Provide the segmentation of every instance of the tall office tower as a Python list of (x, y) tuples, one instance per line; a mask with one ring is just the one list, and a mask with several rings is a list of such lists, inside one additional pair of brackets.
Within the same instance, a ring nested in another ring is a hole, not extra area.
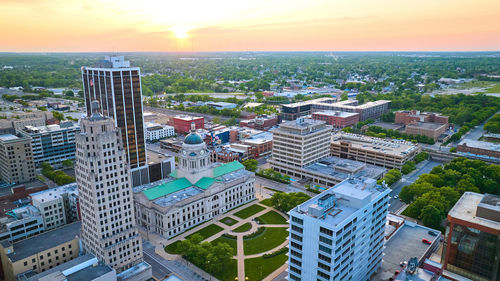
[(368, 280), (377, 270), (381, 264), (383, 253), (385, 225), (390, 189), (377, 185), (375, 179), (361, 177), (346, 179), (346, 180), (303, 203), (290, 211), (290, 221), (288, 273), (288, 280)]
[(82, 72), (83, 88), (87, 112), (87, 116), (91, 116), (91, 101), (95, 100), (99, 101), (100, 107), (100, 112), (103, 116), (110, 117), (114, 120), (115, 126), (121, 129), (122, 140), (127, 160), (131, 169), (133, 186), (149, 183), (144, 135), (141, 80), (139, 67), (130, 67), (130, 62), (124, 60), (124, 56), (112, 57), (106, 56), (104, 60), (100, 62), (94, 67), (82, 67)]
[(297, 168), (302, 168), (323, 158), (330, 155), (329, 147), (330, 145), (330, 136), (332, 128), (323, 121), (299, 118), (297, 120), (285, 122), (280, 124), (279, 128), (273, 131), (273, 146), (272, 150), (273, 157), (269, 160), (274, 170), (294, 176), (300, 176), (298, 172), (293, 171)]
[(102, 116), (99, 112), (97, 101), (92, 101), (93, 112), (90, 116), (81, 120), (81, 132), (76, 135), (76, 154), (75, 169), (80, 198), (80, 206), (82, 226), (81, 231), (81, 239), (84, 250), (95, 255), (100, 260), (112, 267), (119, 273), (143, 262), (141, 239), (136, 226), (134, 216), (132, 192), (128, 167), (126, 160), (126, 152), (122, 145), (121, 131), (116, 127), (112, 119)]
[(448, 216), (449, 225), (446, 230), (446, 236), (442, 258), (444, 269), (474, 280), (481, 281), (496, 281), (500, 280), (500, 196), (489, 194), (480, 194), (472, 192), (465, 192), (451, 210), (449, 211)]
[(0, 180), (9, 184), (16, 184), (31, 181), (35, 179), (35, 168), (31, 143), (31, 138), (20, 135), (4, 134), (0, 136)]

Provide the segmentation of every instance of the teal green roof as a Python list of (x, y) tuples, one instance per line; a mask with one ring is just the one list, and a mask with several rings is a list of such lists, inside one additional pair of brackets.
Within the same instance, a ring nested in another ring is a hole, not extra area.
[(215, 181), (213, 178), (206, 177), (202, 177), (201, 179), (197, 181), (194, 185), (200, 188), (205, 190), (212, 185)]
[(177, 170), (175, 170), (169, 174), (169, 176), (177, 178)]
[(191, 186), (193, 185), (185, 178), (181, 178), (170, 182), (164, 183), (149, 189), (143, 191), (144, 195), (149, 199), (147, 200), (153, 200), (181, 190)]
[(184, 140), (184, 143), (189, 144), (199, 144), (203, 143), (203, 140), (200, 135), (194, 132), (190, 132), (192, 133), (188, 134)]
[(213, 169), (213, 177), (217, 177), (245, 168), (241, 163), (237, 161), (232, 161), (234, 162), (227, 163), (217, 167)]

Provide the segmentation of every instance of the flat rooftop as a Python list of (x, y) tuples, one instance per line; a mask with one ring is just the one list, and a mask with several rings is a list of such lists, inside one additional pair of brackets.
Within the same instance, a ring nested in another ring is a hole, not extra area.
[(465, 145), (469, 147), (477, 148), (487, 150), (500, 151), (500, 143), (494, 143), (490, 142), (473, 140), (468, 139), (464, 139), (457, 145)]
[(93, 280), (110, 272), (114, 270), (113, 269), (105, 264), (99, 263), (98, 265), (94, 266), (90, 266), (68, 275), (66, 280), (69, 281), (84, 281)]
[(417, 123), (412, 123), (405, 126), (410, 127), (418, 127), (427, 129), (436, 130), (442, 127), (448, 125), (446, 124), (430, 122), (415, 122)]
[(361, 177), (354, 178), (345, 180), (331, 188), (319, 194), (298, 206), (293, 209), (293, 211), (312, 217), (317, 217), (315, 212), (312, 211), (320, 205), (319, 201), (326, 197), (335, 198), (335, 203), (334, 207), (324, 210), (324, 215), (319, 218), (325, 221), (326, 223), (335, 227), (357, 211), (374, 200), (381, 194), (385, 192), (388, 194), (390, 190), (376, 184), (376, 179)]
[(385, 122), (376, 121), (376, 122), (367, 125), (370, 127), (373, 126), (377, 126), (386, 129), (398, 130), (402, 128), (404, 126), (400, 124), (396, 124)]
[(323, 158), (315, 163), (306, 166), (304, 169), (309, 171), (318, 173), (327, 176), (333, 177), (339, 179), (347, 179), (350, 175), (363, 176), (373, 178), (377, 178), (386, 172), (385, 168), (367, 164), (357, 161), (348, 159), (344, 159), (339, 157), (333, 156)]
[(186, 121), (191, 121), (201, 119), (203, 119), (203, 117), (199, 117), (184, 115), (180, 115), (173, 117), (176, 119), (178, 119)]
[(7, 141), (19, 139), (20, 138), (12, 134), (2, 134), (4, 135), (0, 135), (0, 141)]
[(168, 156), (161, 153), (159, 153), (149, 149), (146, 149), (148, 164), (153, 164), (160, 163), (172, 157), (173, 156)]
[(90, 254), (85, 254), (74, 259), (66, 262), (60, 265), (35, 275), (27, 279), (27, 281), (37, 281), (42, 278), (56, 272), (61, 272), (84, 263), (95, 261), (97, 261), (96, 257), (94, 255)]
[(67, 193), (74, 194), (78, 195), (78, 189), (77, 184), (76, 182), (65, 185), (61, 186), (60, 186), (31, 194), (29, 195), (33, 201), (44, 202), (59, 198), (62, 195)]
[(410, 153), (414, 150), (418, 149), (418, 146), (410, 142), (403, 140), (391, 139), (393, 140), (387, 140), (379, 138), (349, 133), (340, 132), (332, 136), (332, 143), (340, 143), (340, 141), (350, 143), (353, 148), (366, 150), (370, 150), (386, 154), (390, 154), (399, 156), (403, 156)]
[(422, 239), (426, 239), (433, 242), (437, 239), (440, 239), (440, 235), (434, 236), (431, 235), (427, 232), (432, 231), (439, 234), (438, 230), (434, 230), (411, 222), (406, 221), (389, 239), (385, 244), (384, 255), (382, 265), (379, 273), (389, 272), (392, 276), (396, 270), (401, 270), (400, 262), (409, 261), (410, 258), (415, 257), (420, 260), (424, 254), (432, 245), (426, 244), (422, 242)]
[[(13, 244), (14, 251), (6, 256), (13, 262), (21, 260), (48, 249), (55, 247), (72, 240), (79, 235), (81, 226), (81, 222), (75, 222), (61, 227), (51, 231), (46, 232), (36, 236), (17, 242)], [(8, 242), (2, 242), (3, 247), (8, 247), (10, 243)]]
[(314, 112), (314, 114), (317, 114), (329, 116), (333, 116), (345, 118), (353, 116), (359, 115), (359, 113), (348, 112), (329, 110), (325, 110), (327, 111), (322, 111)]
[[(495, 221), (476, 216), (477, 207), (481, 203), (485, 203), (483, 199), (485, 195), (472, 192), (465, 192), (450, 211), (449, 210), (448, 217), (462, 220), (471, 223), (479, 225), (500, 231), (500, 222), (495, 222)], [(494, 204), (498, 209), (498, 202)]]

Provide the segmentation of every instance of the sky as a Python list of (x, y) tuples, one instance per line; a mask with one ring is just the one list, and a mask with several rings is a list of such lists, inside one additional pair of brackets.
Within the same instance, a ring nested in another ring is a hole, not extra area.
[(178, 1), (166, 0), (0, 0), (0, 52), (116, 52), (157, 51), (180, 52), (216, 51), (500, 51), (500, 0), (182, 0)]

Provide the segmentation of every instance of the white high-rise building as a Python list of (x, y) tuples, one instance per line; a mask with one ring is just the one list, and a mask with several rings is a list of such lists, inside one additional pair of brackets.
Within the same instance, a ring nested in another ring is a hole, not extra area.
[[(82, 227), (81, 232), (81, 239), (84, 251), (95, 255), (99, 260), (112, 267), (119, 273), (139, 267), (143, 260), (141, 239), (135, 223), (130, 174), (125, 151), (123, 147), (121, 133), (111, 118), (103, 117), (98, 111), (98, 102), (94, 100), (92, 115), (81, 120), (81, 132), (76, 135), (76, 155), (75, 166), (76, 178), (79, 190)], [(141, 277), (136, 276), (134, 280), (146, 280)]]
[(372, 274), (376, 272), (381, 264), (384, 242), (385, 225), (390, 189), (377, 185), (375, 179), (360, 177), (346, 180), (303, 203), (290, 211), (290, 221), (288, 275), (288, 280), (353, 280), (357, 281), (368, 280)]

